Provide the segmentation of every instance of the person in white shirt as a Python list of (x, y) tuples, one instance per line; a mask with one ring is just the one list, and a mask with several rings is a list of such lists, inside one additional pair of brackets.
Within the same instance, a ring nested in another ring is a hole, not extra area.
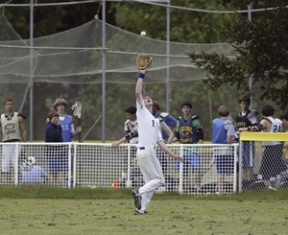
[[(283, 143), (276, 141), (263, 141), (262, 145), (264, 149), (262, 160), (258, 175), (258, 180), (263, 180), (266, 187), (270, 187), (279, 188), (281, 181), (281, 172), (286, 171), (287, 167), (284, 160), (283, 153)], [(262, 109), (263, 118), (258, 126), (253, 126), (246, 128), (240, 128), (239, 131), (260, 131), (273, 133), (282, 132), (282, 120), (273, 117), (274, 113), (274, 108), (269, 105), (265, 105)]]
[[(25, 121), (26, 117), (22, 114), (14, 111), (14, 102), (12, 98), (7, 98), (5, 101), (5, 110), (6, 112), (1, 115), (0, 122), (0, 141), (6, 143), (10, 143), (14, 142), (16, 143), (23, 142), (27, 142), (27, 135)], [(9, 145), (2, 145), (2, 172), (4, 180), (6, 184), (11, 184), (12, 182), (14, 170), (17, 166), (17, 162), (15, 161), (16, 145), (11, 144)], [(18, 156), (19, 158), (22, 152), (24, 154), (25, 150), (23, 147), (22, 150), (20, 144), (18, 147)]]
[(135, 214), (140, 215), (147, 214), (146, 209), (151, 200), (155, 190), (164, 184), (165, 182), (160, 163), (158, 159), (157, 159), (155, 147), (158, 145), (162, 150), (183, 163), (183, 157), (178, 156), (167, 147), (163, 141), (160, 126), (160, 120), (152, 115), (153, 109), (153, 102), (149, 94), (142, 96), (142, 91), (144, 78), (147, 71), (146, 69), (144, 70), (140, 70), (138, 78), (135, 89), (136, 103), (137, 113), (136, 111), (138, 126), (138, 132), (139, 136), (137, 148), (137, 161), (144, 179), (145, 185), (137, 189), (132, 190), (132, 195), (134, 199), (134, 203), (136, 208)]

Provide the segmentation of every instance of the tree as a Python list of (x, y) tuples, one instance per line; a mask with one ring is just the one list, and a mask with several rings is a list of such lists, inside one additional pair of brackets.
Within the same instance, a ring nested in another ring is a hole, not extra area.
[[(231, 20), (231, 15), (215, 14), (209, 14), (205, 13), (173, 8), (170, 9), (170, 40), (175, 42), (204, 43), (212, 43), (220, 42), (219, 30), (224, 29), (225, 25), (224, 22)], [(166, 7), (160, 6), (152, 6), (149, 4), (130, 2), (126, 2), (114, 3), (111, 5), (116, 12), (115, 17), (118, 25), (125, 30), (139, 34), (142, 30), (146, 31), (148, 36), (154, 39), (166, 40)], [(196, 0), (192, 1), (188, 0), (171, 0), (171, 5), (174, 6), (212, 10), (225, 10), (226, 8), (223, 2), (226, 1), (210, 0)]]
[[(207, 53), (192, 53), (189, 55), (193, 63), (207, 71), (209, 79), (204, 81), (211, 90), (215, 91), (225, 84), (236, 85), (238, 90), (248, 91), (253, 94), (253, 90), (249, 91), (248, 80), (251, 77), (253, 81), (253, 86), (257, 86), (261, 88), (260, 100), (272, 100), (283, 110), (287, 108), (288, 98), (287, 94), (288, 86), (288, 36), (286, 32), (288, 32), (288, 18), (287, 1), (283, 0), (274, 0), (272, 1), (263, 1), (261, 6), (266, 8), (271, 7), (277, 7), (277, 9), (260, 13), (250, 22), (247, 17), (239, 14), (235, 20), (228, 24), (224, 33), (236, 50), (235, 59), (228, 58), (223, 55)], [(237, 0), (234, 5), (240, 7)]]

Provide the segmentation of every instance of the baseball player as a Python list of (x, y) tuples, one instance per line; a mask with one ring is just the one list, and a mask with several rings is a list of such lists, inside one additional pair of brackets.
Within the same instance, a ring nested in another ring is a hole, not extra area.
[(147, 214), (146, 209), (156, 189), (164, 184), (165, 182), (160, 163), (157, 158), (155, 148), (157, 144), (164, 152), (169, 154), (183, 163), (183, 158), (177, 155), (168, 148), (165, 144), (162, 138), (160, 127), (160, 120), (154, 117), (152, 113), (153, 109), (153, 101), (149, 95), (142, 97), (142, 91), (143, 83), (147, 69), (142, 69), (144, 70), (140, 70), (135, 89), (137, 112), (136, 111), (138, 125), (139, 129), (138, 130), (139, 138), (137, 148), (137, 161), (144, 179), (145, 185), (137, 189), (132, 190), (132, 194), (136, 208), (135, 213), (136, 215), (140, 215)]

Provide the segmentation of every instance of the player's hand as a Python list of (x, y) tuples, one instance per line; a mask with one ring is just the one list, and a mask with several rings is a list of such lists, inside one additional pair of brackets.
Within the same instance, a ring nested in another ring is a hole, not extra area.
[(78, 133), (82, 132), (82, 127), (80, 126), (79, 125), (76, 129), (76, 133)]
[(172, 156), (181, 162), (184, 162), (184, 158), (180, 156), (175, 154), (176, 155)]

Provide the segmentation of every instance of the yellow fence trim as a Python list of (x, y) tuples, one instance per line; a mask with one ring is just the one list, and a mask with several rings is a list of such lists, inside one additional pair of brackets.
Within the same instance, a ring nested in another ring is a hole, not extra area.
[(288, 133), (278, 133), (260, 132), (241, 132), (240, 135), (240, 141), (288, 141)]

